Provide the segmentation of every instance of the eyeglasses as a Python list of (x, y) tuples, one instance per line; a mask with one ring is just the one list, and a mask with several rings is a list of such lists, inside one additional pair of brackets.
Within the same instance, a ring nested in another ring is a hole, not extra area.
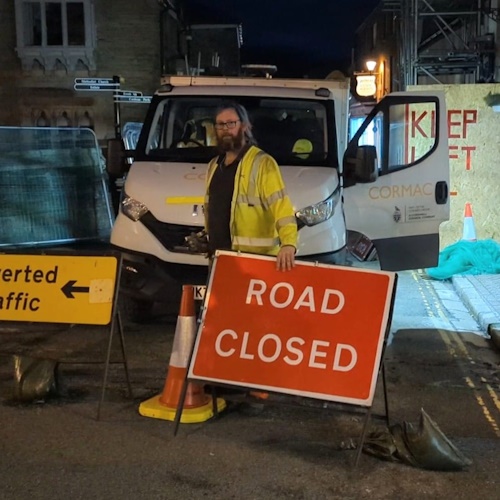
[(215, 124), (215, 128), (218, 130), (222, 130), (225, 128), (230, 129), (234, 129), (239, 121), (241, 120), (236, 120), (236, 121), (216, 122)]

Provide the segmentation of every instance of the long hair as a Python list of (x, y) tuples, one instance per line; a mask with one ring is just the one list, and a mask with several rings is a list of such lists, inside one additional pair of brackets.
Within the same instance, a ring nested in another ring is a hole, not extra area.
[(257, 144), (252, 132), (252, 125), (250, 121), (248, 113), (244, 106), (236, 102), (232, 101), (223, 101), (217, 108), (215, 113), (215, 117), (219, 115), (223, 110), (231, 109), (235, 111), (239, 118), (242, 124), (246, 125), (246, 129), (244, 134), (248, 144), (253, 145)]

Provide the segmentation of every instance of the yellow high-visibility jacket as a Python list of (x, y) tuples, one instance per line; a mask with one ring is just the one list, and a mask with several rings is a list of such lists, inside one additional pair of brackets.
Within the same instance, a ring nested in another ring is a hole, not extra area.
[[(283, 180), (278, 165), (274, 159), (256, 146), (251, 146), (238, 164), (236, 174), (231, 206), (230, 229), (232, 244), (232, 249), (244, 252), (274, 255), (278, 253), (280, 246), (288, 245), (297, 246), (297, 226), (293, 207), (290, 199), (286, 192)], [(210, 238), (210, 231), (208, 223), (209, 187), (217, 165), (217, 158), (213, 158), (208, 167), (205, 200), (205, 227)]]

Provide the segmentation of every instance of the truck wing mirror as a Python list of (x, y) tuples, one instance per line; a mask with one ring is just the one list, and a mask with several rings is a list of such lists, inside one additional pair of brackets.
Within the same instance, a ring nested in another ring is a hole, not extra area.
[(357, 145), (348, 149), (344, 157), (343, 167), (344, 177), (344, 186), (347, 187), (359, 183), (370, 183), (376, 181), (378, 177), (378, 164), (376, 147), (372, 145)]
[(133, 150), (126, 150), (122, 139), (115, 138), (113, 139), (109, 139), (107, 143), (106, 166), (106, 170), (109, 176), (118, 178), (128, 171), (130, 164), (129, 159), (134, 157), (135, 151)]

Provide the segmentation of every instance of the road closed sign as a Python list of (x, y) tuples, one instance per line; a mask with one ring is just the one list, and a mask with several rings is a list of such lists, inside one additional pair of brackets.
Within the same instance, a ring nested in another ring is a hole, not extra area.
[(288, 272), (275, 271), (275, 258), (228, 252), (217, 252), (206, 294), (204, 310), (189, 369), (189, 378), (358, 405), (371, 406), (374, 395), (384, 342), (391, 311), (395, 274), (389, 272), (361, 270), (299, 261), (294, 269)]
[(70, 256), (2, 254), (0, 258), (0, 321), (54, 322), (105, 325), (111, 321), (118, 263), (118, 258), (110, 256)]

